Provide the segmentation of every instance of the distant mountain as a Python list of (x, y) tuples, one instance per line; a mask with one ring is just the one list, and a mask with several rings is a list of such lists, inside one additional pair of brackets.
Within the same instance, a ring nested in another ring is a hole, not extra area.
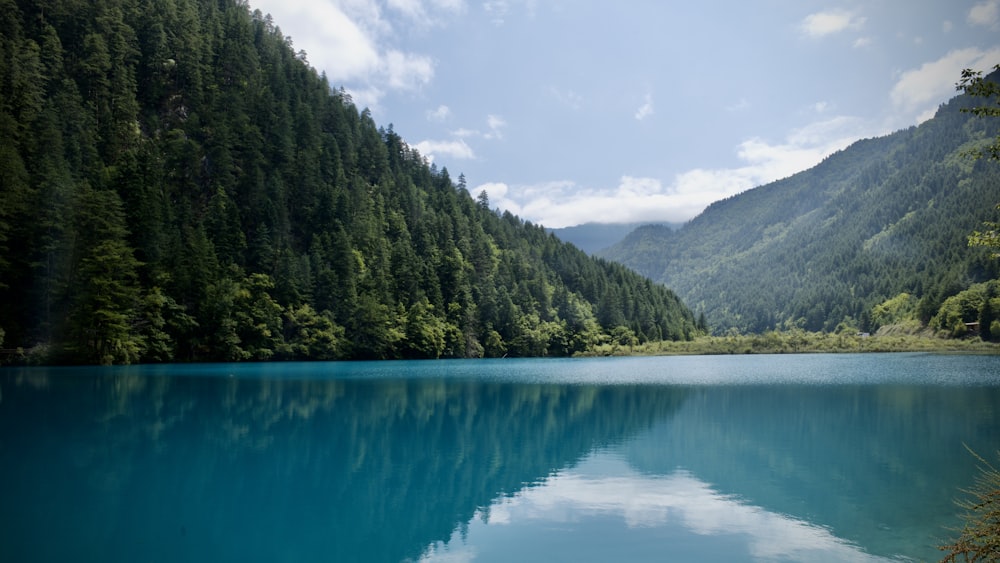
[(945, 298), (975, 283), (998, 276), (997, 262), (982, 248), (968, 248), (967, 236), (988, 220), (997, 220), (995, 206), (1000, 200), (1000, 162), (970, 159), (964, 152), (997, 136), (1000, 119), (975, 117), (958, 110), (988, 103), (962, 95), (941, 106), (933, 118), (917, 126), (882, 137), (859, 141), (803, 172), (715, 203), (677, 231), (657, 226), (642, 227), (600, 255), (620, 262), (676, 290), (690, 307), (705, 314), (716, 334), (732, 328), (751, 333), (786, 326), (832, 331), (841, 323), (874, 331), (871, 308), (905, 291), (918, 300), (918, 316), (926, 323)]
[(547, 228), (546, 230), (556, 235), (560, 240), (570, 243), (587, 253), (592, 255), (621, 241), (629, 234), (637, 228), (646, 225), (656, 225), (674, 229), (680, 228), (681, 224), (664, 222), (652, 223), (587, 223), (575, 226), (560, 228)]
[(567, 355), (605, 340), (685, 339), (697, 332), (693, 315), (672, 292), (617, 264), (595, 259), (513, 215), (496, 213), (470, 196), (463, 180), (433, 166), (391, 129), (379, 126), (298, 55), (272, 19), (239, 0), (185, 0), (73, 2), (0, 2), (0, 340), (8, 358), (24, 347), (30, 361), (102, 363), (356, 358), (360, 359)]

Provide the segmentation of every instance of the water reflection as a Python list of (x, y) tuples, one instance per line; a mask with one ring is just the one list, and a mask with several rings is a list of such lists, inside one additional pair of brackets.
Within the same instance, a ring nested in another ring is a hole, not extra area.
[(4, 377), (0, 382), (0, 447), (6, 462), (0, 466), (0, 560), (151, 561), (283, 560), (394, 561), (418, 557), (428, 543), (448, 538), (457, 523), (469, 520), (481, 506), (529, 487), (586, 455), (592, 448), (617, 443), (667, 417), (680, 405), (687, 391), (662, 386), (524, 385), (431, 379), (317, 380), (294, 381), (262, 378), (166, 377), (123, 374), (106, 377), (54, 372), (41, 377)]
[[(687, 471), (679, 470), (671, 474), (654, 476), (637, 473), (619, 456), (601, 451), (576, 467), (549, 478), (543, 486), (498, 500), (465, 527), (455, 532), (448, 542), (435, 542), (424, 551), (421, 562), (465, 561), (541, 561), (558, 552), (563, 560), (584, 561), (630, 560), (737, 561), (884, 561), (834, 536), (829, 530), (786, 515), (770, 512), (719, 492)], [(579, 533), (584, 528), (594, 533)]]
[[(710, 359), (708, 368), (688, 358), (616, 362), (404, 363), (336, 365), (304, 365), (183, 367), (172, 376), (169, 367), (116, 370), (0, 370), (0, 561), (250, 561), (553, 560), (855, 560), (878, 556), (935, 560), (937, 537), (954, 521), (952, 499), (975, 473), (962, 442), (984, 452), (995, 451), (1000, 439), (1000, 387), (932, 384), (842, 384), (766, 384), (766, 371), (747, 372), (751, 385), (717, 385), (719, 365), (739, 371), (738, 360)], [(828, 381), (837, 367), (878, 360), (838, 357), (808, 377)], [(893, 369), (911, 369), (918, 380), (927, 361), (893, 358)], [(692, 382), (684, 370), (710, 374), (714, 384)], [(805, 360), (796, 358), (780, 372), (782, 381)], [(643, 370), (632, 384), (624, 366)], [(656, 369), (672, 384), (656, 384)], [(543, 382), (553, 372), (559, 384)], [(960, 359), (973, 370), (975, 358)]]
[(938, 560), (936, 547), (949, 532), (946, 528), (958, 525), (953, 504), (960, 487), (969, 486), (976, 471), (964, 443), (981, 452), (996, 452), (1000, 438), (1000, 388), (991, 387), (881, 385), (877, 386), (763, 386), (702, 388), (692, 392), (679, 412), (667, 423), (661, 423), (624, 446), (630, 465), (648, 474), (663, 475), (681, 466), (726, 494), (732, 494), (775, 513), (790, 514), (825, 527), (872, 552), (887, 556), (903, 554), (923, 560)]

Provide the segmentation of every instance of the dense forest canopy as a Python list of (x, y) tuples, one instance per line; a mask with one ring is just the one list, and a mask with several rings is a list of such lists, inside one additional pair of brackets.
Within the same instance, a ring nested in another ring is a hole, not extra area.
[[(715, 333), (757, 333), (777, 329), (875, 331), (886, 324), (907, 320), (958, 336), (980, 317), (981, 310), (968, 310), (957, 320), (941, 307), (948, 298), (999, 275), (998, 264), (987, 248), (969, 248), (968, 237), (986, 221), (996, 220), (996, 205), (1000, 200), (1000, 162), (970, 156), (997, 138), (1000, 120), (976, 117), (969, 109), (992, 101), (961, 95), (941, 106), (933, 118), (919, 125), (883, 137), (858, 141), (813, 168), (715, 203), (677, 231), (655, 226), (640, 228), (601, 256), (620, 261), (676, 290), (689, 306), (705, 314)], [(885, 308), (907, 302), (906, 318), (884, 316)]]
[(488, 197), (471, 198), (463, 180), (430, 165), (391, 128), (383, 128), (307, 64), (271, 19), (238, 0), (0, 0), (0, 303), (0, 327), (8, 357), (19, 347), (35, 360), (108, 363), (160, 361), (565, 355), (611, 339), (626, 343), (656, 339), (688, 339), (699, 331), (692, 314), (672, 292), (615, 263), (592, 259), (534, 225), (489, 208)]

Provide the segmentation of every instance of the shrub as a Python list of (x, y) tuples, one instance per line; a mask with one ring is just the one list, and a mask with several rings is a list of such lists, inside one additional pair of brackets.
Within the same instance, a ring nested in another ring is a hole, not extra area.
[(971, 489), (965, 491), (969, 497), (958, 502), (959, 506), (965, 510), (963, 527), (954, 543), (944, 545), (939, 548), (947, 553), (941, 563), (1000, 561), (1000, 472), (970, 449), (970, 452), (981, 462), (980, 471)]

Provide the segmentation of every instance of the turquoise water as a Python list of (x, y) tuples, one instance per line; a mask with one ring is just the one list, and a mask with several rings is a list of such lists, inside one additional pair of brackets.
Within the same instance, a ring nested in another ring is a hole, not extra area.
[(897, 354), (680, 357), (648, 358), (135, 366), (131, 367), (0, 369), (0, 561), (824, 561), (939, 560), (937, 547), (958, 523), (954, 501), (973, 482), (977, 465), (963, 444), (991, 457), (1000, 447), (1000, 356)]

